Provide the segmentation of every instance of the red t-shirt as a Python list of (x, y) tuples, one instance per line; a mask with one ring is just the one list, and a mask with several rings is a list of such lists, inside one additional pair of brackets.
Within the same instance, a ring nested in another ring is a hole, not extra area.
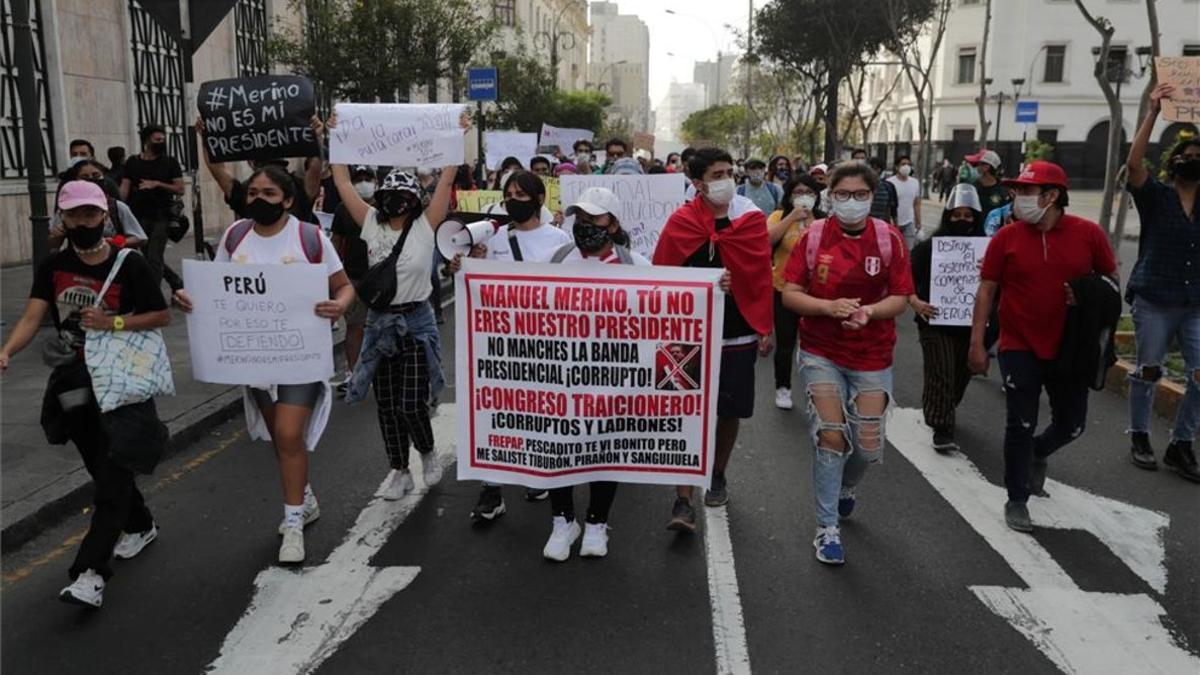
[[(915, 292), (908, 253), (903, 237), (895, 227), (889, 226), (892, 248), (890, 264), (884, 264), (872, 223), (859, 237), (847, 237), (834, 217), (829, 217), (824, 227), (814, 269), (810, 279), (806, 257), (808, 233), (804, 234), (794, 247), (783, 274), (783, 280), (806, 287), (807, 294), (820, 299), (860, 298), (862, 305), (872, 304), (892, 295), (908, 295)], [(843, 320), (825, 316), (805, 316), (799, 320), (799, 341), (804, 350), (828, 359), (844, 367), (858, 371), (878, 371), (892, 366), (896, 332), (894, 319), (872, 320), (860, 330), (846, 330), (841, 325)]]
[(998, 283), (1000, 291), (1000, 351), (1032, 351), (1039, 359), (1048, 360), (1057, 357), (1067, 313), (1065, 283), (1095, 272), (1106, 275), (1115, 274), (1116, 262), (1105, 233), (1095, 222), (1064, 213), (1055, 228), (1044, 233), (1022, 220), (1001, 228), (992, 239), (986, 251), (981, 274), (982, 279)]

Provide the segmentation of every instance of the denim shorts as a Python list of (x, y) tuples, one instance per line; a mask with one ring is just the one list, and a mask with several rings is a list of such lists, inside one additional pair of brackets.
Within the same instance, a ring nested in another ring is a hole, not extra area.
[[(855, 400), (859, 393), (883, 391), (888, 400), (880, 418), (885, 418), (893, 403), (893, 376), (891, 367), (878, 371), (858, 371), (843, 367), (828, 359), (800, 349), (798, 353), (798, 371), (803, 389), (809, 400), (806, 409), (814, 446), (817, 446), (817, 434), (823, 428), (839, 428), (847, 437), (848, 445), (852, 452), (863, 452), (866, 459), (872, 463), (880, 460), (885, 442), (883, 437), (884, 419), (880, 420), (880, 442), (876, 451), (863, 451), (857, 440), (861, 437), (861, 423), (866, 420), (858, 415)], [(823, 385), (835, 387), (842, 404), (845, 424), (823, 423), (820, 419), (811, 399), (815, 387), (819, 388)]]

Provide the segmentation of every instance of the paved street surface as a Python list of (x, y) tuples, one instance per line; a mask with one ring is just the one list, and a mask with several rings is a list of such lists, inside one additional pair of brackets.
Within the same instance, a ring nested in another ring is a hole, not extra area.
[[(758, 365), (756, 416), (744, 428), (730, 471), (732, 501), (727, 509), (707, 512), (700, 536), (681, 536), (664, 530), (673, 496), (664, 488), (622, 485), (614, 507), (609, 558), (550, 564), (540, 554), (550, 523), (548, 504), (525, 504), (517, 488), (507, 489), (509, 513), (489, 528), (474, 527), (467, 521), (478, 487), (452, 480), (398, 503), (371, 499), (387, 469), (372, 405), (338, 406), (313, 464), (312, 478), (324, 515), (308, 529), (308, 562), (302, 571), (275, 567), (280, 493), (269, 446), (248, 442), (240, 419), (231, 421), (142, 481), (161, 529), (160, 539), (135, 560), (118, 563), (101, 611), (80, 610), (55, 600), (87, 518), (80, 513), (4, 558), (3, 672), (237, 673), (610, 672), (844, 672), (848, 673), (1137, 672), (1195, 673), (1200, 666), (1200, 517), (1197, 487), (1170, 473), (1137, 471), (1126, 460), (1124, 400), (1109, 392), (1093, 394), (1088, 431), (1051, 461), (1048, 499), (1034, 499), (1031, 510), (1039, 529), (1032, 537), (1007, 531), (1000, 520), (1002, 396), (996, 377), (974, 380), (960, 414), (961, 457), (937, 457), (911, 409), (920, 404), (921, 359), (911, 319), (905, 318), (897, 352), (896, 399), (887, 457), (862, 482), (859, 508), (843, 528), (848, 563), (844, 568), (826, 568), (813, 560), (810, 458), (802, 412), (774, 409), (769, 361)], [(434, 420), (446, 463), (452, 463), (453, 405)], [(1160, 420), (1154, 436), (1161, 447), (1166, 432)]]

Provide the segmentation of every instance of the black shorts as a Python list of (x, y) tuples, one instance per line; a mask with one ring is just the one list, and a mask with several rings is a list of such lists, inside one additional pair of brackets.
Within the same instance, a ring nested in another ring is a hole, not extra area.
[(755, 380), (755, 370), (758, 346), (757, 340), (750, 343), (726, 346), (722, 350), (717, 410), (717, 417), (746, 419), (752, 417), (754, 408)]

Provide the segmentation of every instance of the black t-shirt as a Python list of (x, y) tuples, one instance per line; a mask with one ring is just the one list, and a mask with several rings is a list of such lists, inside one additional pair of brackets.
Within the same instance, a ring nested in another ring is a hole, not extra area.
[[(313, 223), (317, 222), (312, 210), (312, 205), (307, 195), (304, 185), (304, 181), (293, 174), (289, 174), (292, 180), (295, 193), (292, 206), (288, 211), (302, 222)], [(243, 218), (247, 201), (247, 184), (240, 181), (234, 180), (231, 190), (226, 202), (238, 218)]]
[(991, 187), (987, 187), (977, 180), (974, 184), (979, 198), (982, 209), (982, 216), (985, 221), (988, 213), (993, 210), (1002, 207), (1010, 202), (1009, 191), (1002, 183), (998, 182)]
[(144, 179), (154, 180), (169, 183), (182, 177), (182, 171), (179, 162), (173, 157), (164, 155), (148, 161), (136, 155), (127, 159), (123, 169), (123, 178), (131, 181), (127, 203), (139, 220), (162, 220), (166, 217), (175, 193), (163, 188), (155, 188), (147, 190), (139, 190), (139, 182)]
[(361, 239), (361, 229), (350, 216), (344, 204), (339, 204), (334, 214), (331, 230), (332, 234), (340, 236), (344, 242), (337, 252), (341, 258), (348, 277), (353, 280), (361, 278), (369, 268), (367, 244)]
[[(84, 263), (71, 246), (52, 253), (37, 269), (29, 296), (50, 303), (53, 321), (64, 342), (76, 348), (82, 348), (84, 341), (84, 331), (79, 324), (81, 309), (94, 303), (116, 259), (117, 249), (112, 247), (107, 261), (95, 266)], [(168, 307), (145, 257), (133, 251), (126, 258), (106, 294), (103, 306), (109, 314), (137, 314), (162, 310)]]
[[(735, 301), (732, 293), (726, 293), (725, 300), (723, 339), (737, 338), (756, 334), (742, 315)], [(711, 245), (711, 257), (710, 257), (710, 243), (704, 243), (684, 263), (684, 267), (713, 268), (724, 268), (719, 251), (715, 245)], [(731, 220), (727, 217), (716, 219), (715, 229), (719, 231), (731, 226)]]
[(331, 176), (321, 180), (320, 184), (324, 194), (323, 209), (325, 213), (336, 213), (338, 206), (341, 206), (342, 201), (333, 179)]

